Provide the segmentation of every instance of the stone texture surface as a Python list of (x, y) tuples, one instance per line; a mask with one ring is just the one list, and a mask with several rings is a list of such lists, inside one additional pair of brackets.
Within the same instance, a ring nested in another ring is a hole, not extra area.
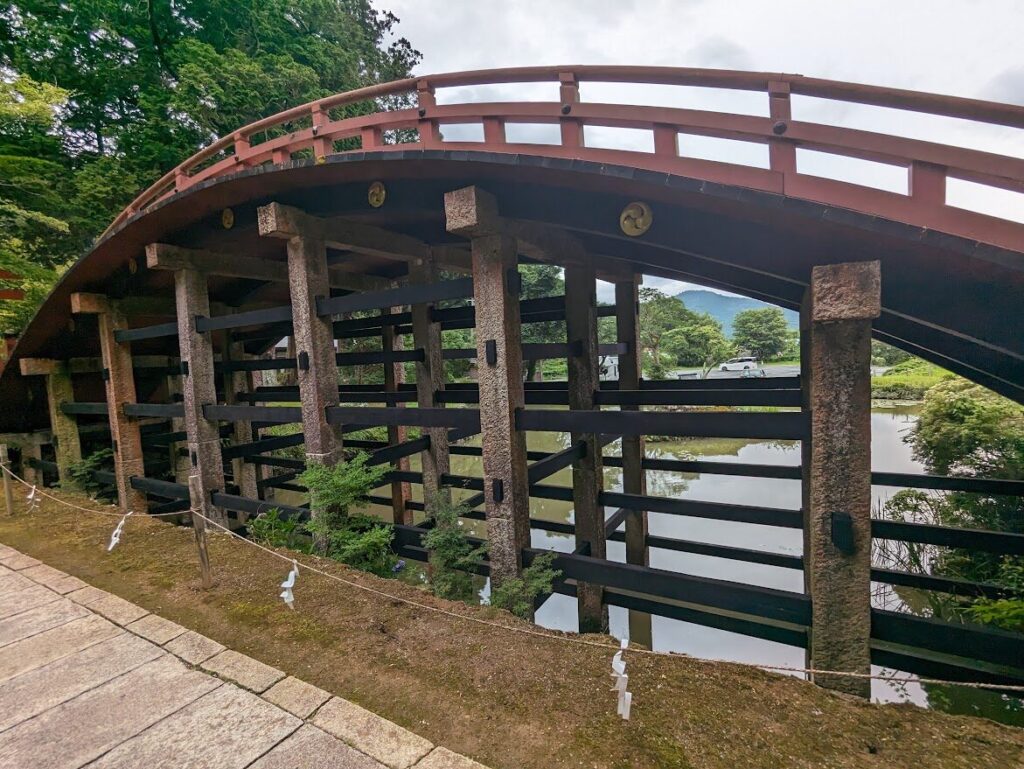
[(185, 633), (185, 628), (169, 620), (154, 614), (150, 614), (125, 626), (125, 629), (150, 641), (159, 645), (164, 645), (169, 641)]
[(139, 638), (126, 634), (122, 634), (19, 676), (0, 687), (0, 732), (12, 726), (60, 704), (159, 657), (162, 653), (157, 647)]
[(24, 576), (39, 584), (50, 587), (66, 579), (68, 575), (45, 564), (40, 563), (38, 566), (34, 566), (19, 572)]
[(416, 765), (416, 769), (487, 769), (483, 765), (468, 758), (442, 747), (437, 747)]
[(40, 565), (41, 562), (34, 558), (20, 553), (19, 552), (2, 559), (2, 564), (8, 568), (14, 570), (21, 570)]
[(78, 590), (67, 593), (66, 597), (75, 602), (86, 606), (100, 599), (112, 595), (91, 585), (88, 585)]
[(73, 402), (75, 398), (71, 375), (63, 369), (46, 376), (46, 384), (49, 414), (59, 478), (64, 483), (71, 483), (70, 467), (82, 459), (81, 445), (77, 421), (76, 417), (64, 414), (60, 407), (63, 402)]
[(393, 769), (404, 769), (413, 765), (434, 747), (431, 742), (346, 700), (332, 697), (313, 718), (312, 723)]
[(148, 614), (148, 611), (118, 596), (109, 594), (87, 604), (89, 609), (107, 618), (119, 625), (126, 625)]
[(249, 769), (384, 769), (383, 765), (308, 723), (252, 765)]
[(6, 584), (0, 594), (0, 619), (15, 615), (47, 603), (59, 600), (60, 596), (56, 593), (41, 585), (26, 580), (26, 584), (21, 584), (9, 578), (4, 580)]
[[(216, 679), (188, 669), (177, 660), (162, 657), (49, 710), (0, 734), (0, 766), (22, 769), (76, 769), (221, 685)], [(188, 766), (186, 761), (175, 766)]]
[(49, 601), (21, 613), (6, 617), (0, 625), (0, 647), (37, 634), (88, 615), (88, 610), (73, 602), (64, 600)]
[(225, 650), (224, 646), (194, 631), (187, 631), (166, 644), (165, 648), (173, 654), (180, 657), (190, 664), (197, 665)]
[(64, 575), (61, 579), (56, 581), (49, 587), (56, 592), (63, 594), (67, 594), (81, 589), (87, 587), (87, 584), (80, 579), (70, 575)]
[(252, 658), (232, 650), (226, 650), (200, 664), (202, 668), (223, 678), (234, 682), (247, 689), (260, 693), (265, 691), (275, 683), (285, 677), (284, 673)]
[(123, 630), (97, 615), (90, 615), (51, 629), (0, 648), (0, 682), (39, 667), (120, 634)]
[[(809, 402), (811, 417), (805, 536), (806, 579), (812, 601), (812, 626), (809, 661), (814, 668), (863, 673), (870, 672), (871, 431), (870, 354), (872, 307), (878, 306), (878, 262), (815, 267), (812, 278), (809, 335)], [(852, 518), (853, 553), (842, 553), (832, 541), (832, 521), (834, 513), (846, 513)], [(870, 696), (870, 680), (816, 675), (815, 680), (820, 685), (864, 697)]]
[(880, 262), (875, 261), (814, 266), (812, 273), (812, 321), (817, 322), (829, 322), (847, 320), (867, 320), (879, 317), (881, 311), (880, 288)]
[[(486, 361), (486, 344), (490, 339), (496, 343), (496, 365), (490, 365), (485, 362), (477, 368), (479, 390), (482, 456), (491, 576), (497, 581), (519, 575), (521, 569), (521, 550), (530, 544), (529, 506), (525, 433), (515, 429), (515, 410), (524, 406), (524, 388), (522, 378), (521, 322), (518, 295), (509, 290), (508, 275), (517, 265), (517, 249), (515, 240), (498, 235), (473, 238), (472, 243), (472, 259), (476, 316), (477, 361)], [(494, 496), (495, 481), (501, 481), (504, 495), (499, 503)]]
[(300, 727), (301, 721), (250, 693), (231, 686), (221, 686), (137, 736), (122, 743), (91, 765), (89, 769), (177, 769), (182, 766), (191, 769), (242, 769)]
[(280, 681), (263, 693), (263, 698), (301, 718), (306, 719), (318, 708), (331, 698), (330, 693), (296, 678), (290, 676)]

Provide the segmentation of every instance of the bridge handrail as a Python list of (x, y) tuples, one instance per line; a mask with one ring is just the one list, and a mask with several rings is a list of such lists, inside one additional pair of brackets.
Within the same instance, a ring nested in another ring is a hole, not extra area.
[[(145, 190), (115, 219), (108, 231), (160, 200), (204, 180), (236, 172), (248, 166), (287, 162), (295, 152), (312, 151), (318, 159), (335, 153), (334, 142), (359, 137), (363, 149), (383, 150), (413, 146), (523, 152), (526, 147), (539, 154), (614, 162), (797, 196), (895, 217), (935, 228), (937, 214), (950, 211), (945, 202), (946, 178), (955, 178), (1024, 193), (1024, 159), (909, 138), (791, 119), (790, 98), (792, 94), (909, 111), (1024, 129), (1023, 106), (777, 73), (633, 66), (547, 66), (459, 72), (408, 78), (333, 95), (263, 118), (205, 147)], [(609, 104), (578, 100), (581, 81), (693, 86), (761, 92), (769, 97), (769, 117), (667, 107)], [(796, 173), (796, 147), (902, 166), (911, 169), (907, 195)], [(434, 90), (441, 88), (535, 82), (559, 83), (558, 102), (460, 103), (437, 105)], [(768, 144), (770, 168), (680, 157), (677, 136), (682, 133)], [(954, 233), (1018, 247), (1024, 240), (1024, 226), (1004, 219), (955, 209), (960, 218), (952, 224)], [(654, 152), (606, 149), (584, 145), (582, 129), (586, 125), (645, 129), (653, 132)], [(561, 143), (552, 145), (511, 143), (505, 138), (505, 123), (547, 123), (561, 126)], [(444, 124), (483, 123), (484, 142), (444, 141), (439, 132)], [(417, 128), (418, 142), (385, 145), (383, 131)], [(366, 102), (374, 103), (368, 113), (333, 120), (330, 111)], [(391, 109), (381, 100), (403, 96), (410, 106), (415, 95), (417, 105)], [(283, 134), (252, 143), (260, 134), (277, 130)]]

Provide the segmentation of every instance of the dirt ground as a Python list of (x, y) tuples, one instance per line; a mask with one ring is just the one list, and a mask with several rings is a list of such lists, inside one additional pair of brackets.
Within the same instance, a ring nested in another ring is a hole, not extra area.
[[(872, 705), (838, 696), (793, 678), (724, 663), (701, 663), (682, 656), (627, 655), (633, 701), (632, 720), (623, 723), (616, 715), (608, 651), (559, 640), (558, 632), (542, 638), (472, 623), (376, 596), (307, 572), (299, 572), (293, 612), (277, 597), (288, 568), (284, 563), (226, 535), (211, 535), (210, 553), (217, 583), (210, 591), (201, 591), (192, 530), (140, 516), (130, 519), (119, 546), (110, 554), (105, 549), (117, 519), (77, 512), (46, 500), (30, 515), (18, 496), (18, 511), (11, 517), (0, 512), (0, 541), (276, 667), (358, 703), (430, 739), (498, 769), (551, 769), (565, 767), (780, 767), (929, 767), (1024, 767), (1024, 731), (981, 719), (943, 714), (907, 705)], [(484, 607), (469, 607), (436, 599), (415, 587), (321, 561), (320, 566), (353, 581), (457, 612), (527, 628), (526, 623)], [(101, 508), (70, 493), (66, 499)]]

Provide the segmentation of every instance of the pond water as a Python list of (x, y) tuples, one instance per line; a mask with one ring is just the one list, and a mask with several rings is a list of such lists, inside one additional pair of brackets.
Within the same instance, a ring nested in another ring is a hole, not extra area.
[[(805, 665), (803, 649), (655, 615), (651, 620), (653, 646), (656, 650), (678, 652), (707, 659), (797, 667)], [(792, 509), (801, 507), (800, 481), (706, 474), (648, 471), (648, 494), (659, 496)], [(802, 532), (767, 526), (650, 513), (649, 530), (654, 535), (796, 555), (802, 552)], [(872, 683), (872, 698), (885, 702), (904, 702), (1024, 724), (1020, 700), (962, 687), (941, 687), (914, 683), (895, 685), (877, 680)], [(668, 459), (700, 459), (723, 462), (793, 465), (800, 464), (800, 442), (728, 439), (695, 439), (647, 443), (647, 456)], [(785, 590), (803, 591), (802, 573), (796, 570), (652, 548), (649, 563), (657, 568)], [(903, 439), (916, 421), (917, 406), (894, 406), (872, 410), (872, 468), (877, 471), (916, 473), (924, 471)], [(556, 594), (549, 598), (535, 616), (538, 625), (568, 631), (578, 630), (575, 598)], [(573, 503), (531, 498), (531, 517), (559, 522), (573, 523)], [(568, 446), (568, 434), (532, 432), (528, 436), (529, 450), (556, 452)], [(572, 552), (574, 543), (571, 536), (536, 530), (532, 532), (532, 546)], [(629, 637), (629, 611), (613, 605), (609, 610), (610, 632), (618, 638)], [(480, 457), (452, 456), (453, 474), (480, 476)], [(605, 490), (622, 491), (621, 468), (605, 468)], [(571, 486), (571, 469), (567, 468), (543, 481), (549, 485)], [(887, 609), (905, 599), (908, 605), (919, 605), (909, 590), (889, 594)], [(625, 543), (608, 542), (608, 558), (625, 562)], [(877, 486), (872, 490), (876, 507), (900, 489)], [(482, 522), (468, 522), (471, 533), (484, 535)], [(618, 443), (607, 446), (606, 454), (618, 454)], [(485, 600), (489, 589), (485, 585), (480, 597)], [(877, 667), (875, 673), (895, 672)], [(418, 470), (418, 458), (413, 458), (413, 469)], [(471, 494), (456, 489), (456, 496)], [(414, 497), (421, 490), (413, 485)]]

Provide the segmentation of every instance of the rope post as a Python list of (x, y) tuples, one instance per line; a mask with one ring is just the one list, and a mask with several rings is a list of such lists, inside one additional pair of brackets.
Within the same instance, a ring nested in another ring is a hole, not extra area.
[[(197, 547), (200, 568), (202, 589), (209, 590), (213, 584), (211, 568), (209, 558), (206, 531), (206, 521), (200, 510), (200, 514), (191, 514), (192, 523)], [(198, 507), (195, 502), (202, 494), (202, 486), (198, 475), (189, 475), (189, 487), (193, 511)]]
[(12, 486), (10, 481), (9, 458), (8, 448), (6, 444), (0, 444), (0, 467), (2, 467), (3, 486), (6, 509), (8, 515), (13, 515), (14, 511)]

